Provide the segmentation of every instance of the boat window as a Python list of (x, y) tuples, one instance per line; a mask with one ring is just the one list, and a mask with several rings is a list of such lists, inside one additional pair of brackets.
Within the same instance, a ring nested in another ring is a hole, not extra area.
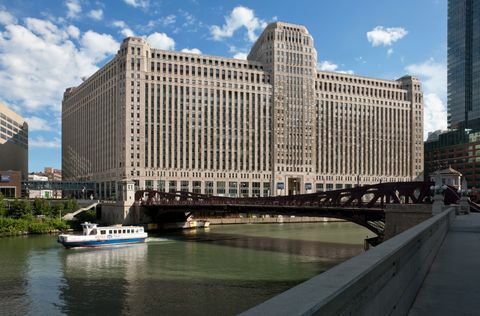
[(105, 235), (106, 233), (106, 231), (104, 230), (102, 230), (100, 231), (102, 235)]
[(130, 234), (130, 229), (127, 229), (127, 233)]
[(117, 230), (114, 230), (114, 234), (117, 234)]
[(97, 234), (97, 230), (96, 229), (92, 229), (90, 233), (90, 235), (96, 235)]
[(124, 230), (123, 228), (122, 233), (125, 234), (126, 232), (125, 228)]
[(109, 234), (112, 234), (112, 230), (109, 230)]

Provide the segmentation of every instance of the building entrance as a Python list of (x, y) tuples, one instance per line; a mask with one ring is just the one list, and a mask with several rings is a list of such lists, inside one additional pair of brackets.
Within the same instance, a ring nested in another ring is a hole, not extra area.
[(300, 178), (289, 178), (288, 181), (288, 195), (296, 195), (301, 193), (300, 190), (300, 186), (301, 182)]

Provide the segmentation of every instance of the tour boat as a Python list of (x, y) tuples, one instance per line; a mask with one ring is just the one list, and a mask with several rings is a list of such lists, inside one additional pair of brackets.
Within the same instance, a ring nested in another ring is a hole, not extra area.
[(144, 242), (148, 235), (141, 226), (115, 226), (97, 227), (97, 224), (88, 222), (81, 224), (83, 228), (83, 234), (81, 235), (63, 234), (59, 235), (57, 241), (67, 248), (80, 247), (95, 247), (113, 245)]

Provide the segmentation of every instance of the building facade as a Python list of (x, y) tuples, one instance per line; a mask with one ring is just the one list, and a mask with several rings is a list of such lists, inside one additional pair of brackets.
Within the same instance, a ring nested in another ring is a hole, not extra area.
[(480, 132), (469, 130), (454, 130), (442, 133), (438, 135), (438, 139), (425, 142), (425, 174), (431, 176), (436, 171), (450, 167), (461, 172), (462, 176), (466, 181), (469, 189), (474, 189), (476, 194), (480, 186)]
[(227, 196), (263, 196), (307, 193), (388, 181), (408, 181), (418, 179), (423, 171), (423, 99), (419, 80), (408, 75), (397, 80), (386, 80), (339, 73), (318, 71), (313, 39), (304, 26), (279, 22), (268, 25), (252, 48), (247, 60), (242, 60), (152, 49), (144, 39), (132, 37), (125, 39), (115, 58), (79, 86), (65, 90), (62, 111), (62, 168), (64, 181), (93, 181), (97, 182), (97, 194), (102, 198), (121, 198), (122, 182), (133, 180), (137, 187), (171, 191), (184, 191)]
[(0, 103), (0, 171), (5, 171), (12, 170), (21, 172), (21, 176), (26, 179), (28, 175), (28, 123), (19, 115), (4, 105)]
[(21, 197), (22, 191), (22, 173), (19, 171), (14, 171), (11, 170), (7, 171), (0, 171), (0, 195), (5, 198), (17, 198)]
[(449, 128), (459, 128), (480, 129), (480, 0), (448, 0), (448, 120)]
[(448, 0), (448, 124), (450, 131), (436, 131), (425, 143), (425, 174), (427, 175), (437, 170), (452, 167), (460, 171), (467, 181), (468, 187), (478, 189), (480, 185), (480, 71), (480, 0)]

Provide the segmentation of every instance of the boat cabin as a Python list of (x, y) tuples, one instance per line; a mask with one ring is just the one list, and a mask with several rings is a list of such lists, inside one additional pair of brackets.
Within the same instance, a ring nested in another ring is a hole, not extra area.
[(134, 226), (126, 227), (99, 227), (94, 223), (90, 223), (86, 222), (86, 223), (81, 224), (83, 228), (83, 235), (111, 235), (128, 234), (143, 233), (145, 228), (141, 227)]

